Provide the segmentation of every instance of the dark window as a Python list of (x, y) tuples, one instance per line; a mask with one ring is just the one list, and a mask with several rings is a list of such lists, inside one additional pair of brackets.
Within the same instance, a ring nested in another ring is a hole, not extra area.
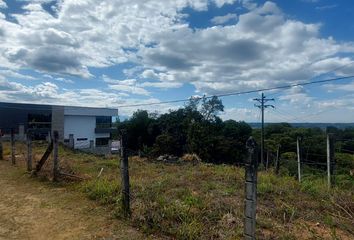
[(109, 142), (109, 138), (96, 138), (96, 146), (107, 146)]
[(69, 143), (71, 141), (68, 139), (64, 139), (64, 143)]
[(87, 141), (89, 139), (85, 138), (77, 138), (77, 141)]
[(28, 114), (28, 128), (34, 129), (43, 128), (51, 128), (51, 114), (30, 114), (32, 113)]
[(97, 116), (96, 119), (96, 128), (111, 128), (112, 124), (112, 117), (110, 116)]

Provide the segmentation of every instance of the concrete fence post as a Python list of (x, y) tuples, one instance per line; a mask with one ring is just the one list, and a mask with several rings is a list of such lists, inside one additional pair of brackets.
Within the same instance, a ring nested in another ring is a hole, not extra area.
[(32, 134), (29, 132), (27, 132), (27, 171), (31, 172), (32, 170)]
[(12, 165), (15, 165), (16, 164), (15, 149), (16, 151), (15, 146), (15, 135), (14, 128), (11, 128), (11, 157)]
[(108, 153), (111, 154), (112, 150), (112, 142), (111, 138), (108, 142)]
[(54, 134), (53, 145), (53, 181), (58, 181), (59, 177), (59, 161), (58, 154), (59, 136), (58, 131), (54, 131), (53, 136)]
[(23, 141), (25, 141), (25, 136), (26, 138), (25, 133), (25, 129), (24, 124), (20, 124), (18, 130), (19, 132), (18, 136), (18, 140)]
[(0, 160), (3, 160), (3, 151), (2, 138), (2, 134), (0, 129)]
[(278, 145), (276, 156), (275, 167), (275, 174), (277, 175), (279, 174), (280, 166), (280, 147), (282, 146)]
[(334, 173), (334, 141), (333, 134), (327, 134), (327, 178), (328, 188), (330, 189), (332, 185), (332, 176)]
[(298, 180), (301, 184), (301, 139), (299, 136), (297, 139), (297, 159), (298, 165), (297, 163), (298, 167)]
[(69, 134), (69, 148), (74, 149), (74, 135), (73, 134)]
[(121, 150), (121, 158), (120, 165), (121, 169), (122, 187), (122, 209), (125, 216), (125, 217), (129, 217), (131, 215), (130, 204), (130, 192), (129, 173), (129, 169), (128, 156), (126, 146), (126, 139), (127, 141), (126, 135), (126, 131), (122, 129), (121, 136), (121, 145), (122, 143)]
[(257, 176), (258, 160), (258, 156), (257, 145), (252, 136), (246, 141), (246, 146), (248, 150), (248, 157), (246, 161), (245, 168), (245, 199), (244, 222), (244, 235), (245, 239), (254, 240), (256, 239), (256, 218), (257, 196)]

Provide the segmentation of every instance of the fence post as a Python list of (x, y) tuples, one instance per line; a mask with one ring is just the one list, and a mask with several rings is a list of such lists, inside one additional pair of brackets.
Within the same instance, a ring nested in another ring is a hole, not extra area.
[(54, 182), (58, 181), (59, 177), (59, 167), (58, 150), (58, 140), (59, 136), (58, 131), (54, 131), (53, 150), (53, 180)]
[(330, 190), (332, 183), (331, 175), (335, 174), (334, 173), (334, 143), (333, 134), (327, 134), (327, 177), (328, 187)]
[(301, 140), (299, 136), (297, 139), (297, 152), (298, 168), (298, 180), (301, 184), (301, 147), (300, 142)]
[(11, 128), (11, 157), (12, 165), (15, 165), (16, 164), (15, 151), (15, 139), (14, 128)]
[(126, 146), (126, 131), (122, 129), (121, 134), (121, 145), (122, 143), (121, 150), (121, 158), (120, 165), (121, 169), (122, 189), (122, 207), (125, 217), (129, 217), (131, 215), (130, 204), (130, 190), (129, 177), (129, 173), (128, 156)]
[(69, 148), (74, 149), (74, 135), (73, 134), (69, 134)]
[(31, 172), (32, 170), (32, 135), (28, 130), (27, 135), (27, 171)]
[(2, 137), (2, 133), (0, 129), (0, 160), (3, 160), (3, 152)]
[(257, 145), (252, 136), (246, 141), (246, 146), (248, 150), (248, 158), (245, 165), (245, 211), (244, 216), (244, 233), (245, 239), (252, 239), (252, 240), (256, 239), (255, 232), (256, 234), (256, 217), (257, 195), (257, 178), (258, 156)]
[(280, 149), (281, 145), (278, 145), (276, 156), (275, 169), (275, 174), (277, 175), (279, 174), (280, 164), (280, 158), (279, 160), (280, 156)]

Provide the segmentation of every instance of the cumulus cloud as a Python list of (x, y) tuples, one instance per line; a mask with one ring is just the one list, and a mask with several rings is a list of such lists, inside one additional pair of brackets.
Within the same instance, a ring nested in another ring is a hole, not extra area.
[(227, 14), (223, 16), (217, 16), (212, 18), (211, 21), (212, 23), (217, 24), (224, 24), (233, 20), (237, 21), (236, 20), (238, 19), (237, 14), (233, 14), (229, 13), (230, 14)]
[[(22, 13), (11, 14), (12, 22), (0, 15), (0, 67), (4, 78), (12, 78), (19, 69), (31, 69), (49, 76), (54, 76), (47, 81), (67, 83), (66, 75), (88, 78), (93, 76), (91, 69), (103, 68), (129, 62), (130, 67), (123, 71), (127, 79), (118, 79), (103, 77), (106, 92), (126, 97), (132, 94), (151, 99), (151, 93), (145, 88), (177, 88), (188, 82), (195, 87), (198, 94), (211, 94), (270, 87), (304, 81), (334, 69), (333, 74), (342, 76), (354, 74), (353, 66), (342, 67), (353, 62), (354, 42), (340, 42), (331, 37), (327, 38), (321, 37), (321, 23), (306, 23), (299, 20), (289, 19), (275, 3), (268, 1), (260, 5), (251, 0), (188, 0), (172, 1), (150, 0), (127, 0), (113, 1), (91, 0), (82, 1), (70, 0), (59, 1), (53, 7), (54, 14), (45, 10), (42, 4), (52, 2), (45, 0), (25, 1)], [(217, 25), (195, 30), (187, 21), (183, 10), (188, 7), (198, 11), (206, 11), (211, 3), (219, 7), (237, 2), (245, 8), (238, 12), (216, 17), (210, 21)], [(30, 93), (35, 90), (45, 90), (53, 95), (70, 96), (85, 94), (92, 99), (94, 91), (87, 92), (73, 91), (64, 93), (53, 86), (21, 87), (18, 83), (2, 82), (3, 88), (22, 88), (24, 92)], [(291, 97), (282, 96), (282, 100), (288, 102), (303, 99), (309, 102), (313, 100), (305, 91), (289, 92)], [(0, 1), (0, 6), (5, 6), (4, 1)], [(48, 98), (42, 94), (39, 98)], [(105, 100), (106, 103), (117, 103)]]
[(3, 1), (5, 0), (0, 0), (0, 9), (3, 8), (7, 8), (7, 6), (6, 2)]

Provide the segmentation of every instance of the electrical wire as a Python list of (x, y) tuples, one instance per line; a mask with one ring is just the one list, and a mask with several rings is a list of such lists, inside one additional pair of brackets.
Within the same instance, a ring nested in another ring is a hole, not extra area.
[[(260, 89), (243, 91), (226, 93), (224, 94), (220, 94), (209, 96), (204, 96), (204, 98), (209, 99), (215, 97), (224, 97), (240, 95), (254, 93), (269, 91), (271, 90), (284, 89), (290, 88), (298, 86), (304, 86), (308, 85), (324, 83), (338, 81), (353, 78), (354, 74), (350, 76), (340, 77), (322, 80), (313, 81), (309, 82), (292, 84), (279, 86), (275, 87), (265, 88)], [(139, 104), (123, 105), (119, 105), (118, 108), (138, 107), (143, 106), (159, 105), (164, 104), (176, 103), (189, 101), (192, 98), (188, 98), (186, 99), (179, 99), (167, 101), (156, 102)]]

